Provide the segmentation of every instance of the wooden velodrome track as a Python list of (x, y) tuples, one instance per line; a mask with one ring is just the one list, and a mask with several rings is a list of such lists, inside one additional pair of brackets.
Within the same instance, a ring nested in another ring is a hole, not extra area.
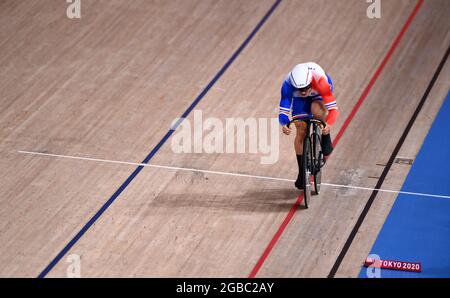
[[(342, 137), (324, 169), (323, 182), (373, 188), (446, 51), (450, 38), (450, 6), (447, 0), (383, 0), (380, 20), (366, 17), (367, 1), (304, 1), (284, 0), (274, 6), (275, 0), (132, 0), (81, 0), (81, 19), (67, 19), (65, 0), (25, 1), (5, 0), (0, 2), (0, 233), (0, 277), (66, 277), (68, 255), (76, 254), (81, 257), (82, 277), (248, 277), (327, 277), (335, 265), (336, 277), (356, 277), (396, 197), (395, 193), (379, 192), (348, 250), (342, 255), (343, 248), (372, 191), (324, 186), (319, 197), (314, 197), (309, 209), (294, 208), (298, 193), (291, 182), (129, 165), (19, 153), (24, 151), (139, 163), (152, 151), (150, 164), (293, 179), (297, 172), (292, 137), (280, 136), (280, 160), (274, 165), (261, 165), (260, 154), (177, 154), (172, 152), (170, 139), (154, 150), (167, 133), (173, 120), (183, 114), (243, 43), (271, 8), (272, 12), (245, 47), (195, 106), (206, 117), (274, 118), (278, 116), (279, 91), (283, 78), (297, 62), (316, 61), (331, 74), (341, 114), (333, 130), (333, 136), (342, 131)], [(446, 63), (397, 156), (414, 158), (449, 88), (450, 66)], [(399, 190), (411, 166), (394, 163), (381, 188)], [(358, 110), (352, 116), (352, 110), (366, 88), (370, 88)], [(350, 115), (349, 126), (342, 127)]]

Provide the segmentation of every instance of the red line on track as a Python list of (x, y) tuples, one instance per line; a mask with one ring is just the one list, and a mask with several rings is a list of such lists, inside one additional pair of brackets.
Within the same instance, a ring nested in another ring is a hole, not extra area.
[[(419, 0), (411, 14), (400, 32), (392, 44), (389, 50), (374, 74), (355, 105), (336, 136), (333, 141), (333, 145), (336, 146), (356, 114), (362, 104), (371, 90), (386, 65), (392, 56), (393, 53), (399, 44), (402, 38), (417, 14), (424, 1), (425, 0)], [(267, 258), (295, 214), (303, 199), (303, 194), (297, 198), (297, 200), (294, 205), (290, 210), (275, 234), (260, 257), (258, 261), (250, 273), (249, 278), (255, 278)]]

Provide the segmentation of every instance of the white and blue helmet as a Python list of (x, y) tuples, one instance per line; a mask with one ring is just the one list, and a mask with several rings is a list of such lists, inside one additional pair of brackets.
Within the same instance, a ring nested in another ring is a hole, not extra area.
[(297, 64), (289, 74), (290, 82), (292, 86), (298, 89), (306, 88), (307, 87), (311, 84), (313, 76), (311, 69), (309, 68), (307, 64)]

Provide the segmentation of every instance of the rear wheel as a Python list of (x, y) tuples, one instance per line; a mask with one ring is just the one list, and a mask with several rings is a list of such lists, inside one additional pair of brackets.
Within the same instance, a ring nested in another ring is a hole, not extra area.
[(308, 208), (309, 200), (310, 202), (311, 192), (311, 181), (313, 165), (312, 152), (311, 140), (309, 137), (305, 137), (303, 144), (303, 163), (304, 183), (303, 187), (304, 191), (304, 199), (305, 207)]

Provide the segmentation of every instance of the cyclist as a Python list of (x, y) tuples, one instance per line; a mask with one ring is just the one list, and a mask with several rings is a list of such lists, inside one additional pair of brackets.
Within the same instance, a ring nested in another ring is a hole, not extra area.
[[(333, 82), (327, 73), (317, 64), (313, 62), (297, 64), (287, 76), (282, 85), (281, 92), (279, 119), (284, 134), (288, 135), (292, 132), (288, 126), (290, 113), (293, 120), (298, 119), (302, 119), (314, 117), (325, 122), (326, 126), (322, 130), (322, 152), (325, 157), (329, 156), (333, 150), (333, 146), (331, 140), (330, 131), (338, 116), (338, 109), (333, 93)], [(302, 189), (304, 180), (302, 166), (303, 141), (306, 131), (306, 125), (303, 121), (295, 122), (296, 130), (296, 134), (294, 144), (299, 169), (299, 173), (295, 185), (297, 188)]]

